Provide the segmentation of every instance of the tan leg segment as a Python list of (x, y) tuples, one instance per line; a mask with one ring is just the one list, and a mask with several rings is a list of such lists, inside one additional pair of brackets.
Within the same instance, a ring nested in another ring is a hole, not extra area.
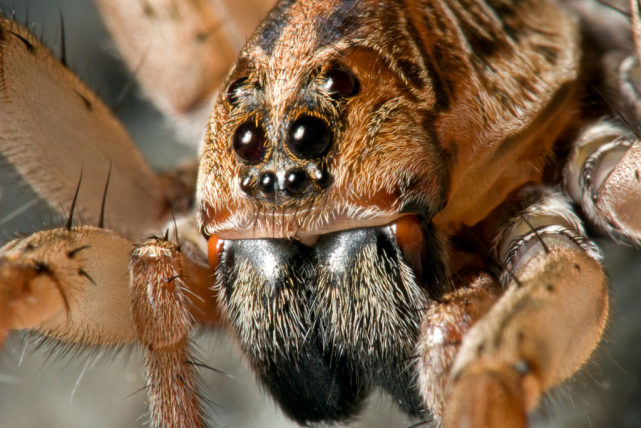
[(135, 237), (143, 231), (158, 227), (170, 216), (163, 184), (147, 164), (126, 131), (109, 109), (68, 69), (61, 64), (28, 30), (0, 14), (0, 154), (6, 158), (29, 185), (55, 210), (70, 206), (82, 175), (75, 209), (88, 224), (99, 225), (104, 186), (109, 179), (109, 189), (103, 217), (109, 227), (128, 237)]
[(536, 407), (542, 394), (574, 373), (583, 365), (599, 342), (606, 323), (608, 311), (608, 288), (604, 273), (599, 263), (598, 249), (586, 239), (577, 218), (561, 195), (543, 190), (540, 200), (531, 206), (502, 233), (499, 255), (511, 273), (505, 273), (506, 291), (489, 313), (475, 325), (465, 336), (451, 374), (445, 420), (445, 427), (518, 427), (527, 425), (526, 413)]
[[(0, 249), (0, 348), (8, 331), (20, 329), (30, 329), (68, 343), (99, 345), (133, 343), (136, 339), (130, 306), (129, 285), (129, 264), (133, 243), (112, 231), (88, 226), (41, 231), (10, 242)], [(191, 302), (188, 307), (198, 324), (214, 326), (220, 323), (220, 314), (217, 308), (217, 297), (209, 288), (213, 282), (206, 260), (187, 238), (180, 253), (188, 296)]]
[(641, 205), (641, 142), (631, 131), (604, 120), (587, 127), (579, 137), (565, 172), (565, 186), (576, 203), (580, 204), (583, 210), (594, 223), (615, 237), (626, 237), (636, 242), (641, 242), (641, 216), (639, 212)]
[[(208, 105), (209, 100), (225, 76), (246, 39), (266, 13), (272, 2), (264, 1), (242, 2), (203, 0), (98, 0), (98, 5), (119, 49), (130, 68), (134, 70), (146, 93), (163, 112), (170, 116), (178, 116)], [(234, 7), (227, 7), (235, 3), (239, 4)]]
[(465, 334), (473, 324), (486, 314), (499, 297), (502, 291), (498, 282), (490, 275), (484, 272), (478, 273), (474, 272), (461, 277), (455, 291), (447, 294), (441, 302), (430, 307), (422, 322), (417, 352), (419, 357), (418, 370), (418, 378), (419, 390), (434, 419), (438, 424), (441, 420), (445, 409), (446, 389), (451, 369)]
[(150, 422), (153, 427), (199, 427), (204, 425), (201, 409), (199, 403), (194, 366), (189, 352), (188, 335), (194, 323), (194, 319), (189, 308), (192, 301), (190, 290), (186, 289), (184, 260), (178, 244), (159, 239), (152, 239), (139, 246), (132, 254), (130, 269), (132, 291), (131, 296), (133, 313), (137, 336), (145, 348), (145, 362), (148, 386), (147, 392), (150, 408)]
[(128, 265), (132, 243), (111, 231), (90, 227), (74, 227), (70, 229), (57, 229), (38, 232), (30, 236), (12, 241), (0, 249), (0, 346), (5, 334), (12, 329), (33, 329), (67, 342), (90, 344), (112, 344), (134, 342), (133, 323), (129, 308)]

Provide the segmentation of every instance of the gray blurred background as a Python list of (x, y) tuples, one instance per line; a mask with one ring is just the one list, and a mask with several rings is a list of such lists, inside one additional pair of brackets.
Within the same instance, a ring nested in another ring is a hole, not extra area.
[[(51, 356), (48, 347), (34, 349), (32, 341), (20, 334), (14, 334), (0, 353), (0, 427), (136, 427), (146, 424), (141, 357), (137, 350), (129, 348), (118, 354), (86, 352), (74, 358)], [(641, 427), (641, 286), (641, 253), (600, 240), (606, 257), (605, 261), (612, 283), (612, 307), (610, 324), (604, 340), (595, 357), (578, 375), (551, 393), (533, 419), (536, 426), (572, 427), (603, 426)], [(27, 11), (34, 30), (54, 52), (58, 52), (60, 36), (60, 14), (64, 19), (69, 63), (82, 79), (110, 105), (114, 105), (129, 81), (129, 74), (121, 63), (90, 0), (0, 0), (0, 4), (8, 13), (15, 9), (17, 19), (24, 24)], [(217, 426), (242, 427), (293, 427), (256, 383), (233, 342), (223, 334), (207, 332), (198, 336), (197, 344), (207, 363), (226, 374), (201, 369), (206, 386), (204, 394), (210, 400), (209, 411)], [(155, 170), (164, 170), (197, 155), (194, 146), (179, 143), (161, 116), (142, 99), (138, 90), (134, 87), (116, 112)], [(4, 242), (16, 232), (28, 232), (60, 221), (37, 197), (21, 184), (9, 165), (0, 158), (0, 231), (0, 242)], [(414, 422), (399, 414), (392, 403), (384, 397), (376, 396), (370, 400), (368, 411), (348, 426), (373, 427), (408, 427)]]

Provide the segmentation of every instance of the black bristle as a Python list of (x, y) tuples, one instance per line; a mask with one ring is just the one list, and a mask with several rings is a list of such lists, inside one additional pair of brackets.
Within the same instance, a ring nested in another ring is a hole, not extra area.
[(67, 230), (71, 230), (73, 223), (73, 217), (79, 191), (81, 185), (83, 172), (81, 168), (80, 176), (78, 182), (72, 202), (72, 203), (66, 224), (66, 228)]
[(633, 126), (631, 122), (628, 119), (614, 104), (606, 95), (595, 86), (593, 85), (592, 87), (595, 92), (606, 104), (609, 108), (611, 112), (618, 116), (621, 121), (627, 126), (630, 131), (634, 133), (634, 134), (637, 139), (641, 139), (641, 133), (638, 127)]
[(88, 272), (81, 268), (78, 270), (78, 274), (88, 279), (94, 286), (97, 285), (93, 278), (88, 274)]
[(538, 230), (534, 228), (532, 224), (527, 220), (526, 216), (523, 215), (522, 218), (523, 220), (528, 226), (535, 235), (542, 246), (543, 247), (546, 254), (550, 254), (550, 250), (548, 246), (547, 246), (542, 238), (538, 232)]
[(78, 253), (82, 251), (90, 248), (92, 246), (86, 245), (79, 247), (72, 250), (68, 251), (67, 256), (68, 258), (73, 259)]
[(106, 200), (108, 189), (110, 182), (111, 173), (112, 169), (112, 164), (110, 161), (109, 168), (107, 178), (103, 194), (101, 206), (99, 225), (99, 228), (104, 228), (105, 222), (105, 212)]
[(63, 66), (67, 67), (68, 65), (66, 51), (66, 46), (65, 29), (63, 15), (61, 10), (59, 14), (60, 20), (60, 28), (61, 33), (60, 38), (60, 62), (61, 62)]
[(134, 87), (136, 83), (137, 79), (139, 73), (146, 61), (148, 52), (147, 50), (143, 55), (138, 65), (131, 71), (125, 84), (120, 92), (117, 97), (112, 109), (113, 112), (117, 112), (123, 104), (125, 100), (131, 91)]

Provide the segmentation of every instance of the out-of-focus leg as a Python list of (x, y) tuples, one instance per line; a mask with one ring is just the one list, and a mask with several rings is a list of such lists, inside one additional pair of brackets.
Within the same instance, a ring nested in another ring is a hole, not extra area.
[(520, 427), (527, 425), (527, 413), (537, 406), (542, 394), (580, 369), (598, 344), (606, 324), (609, 298), (607, 282), (599, 260), (598, 249), (586, 238), (578, 219), (563, 196), (548, 190), (534, 188), (527, 191), (538, 195), (534, 202), (499, 233), (498, 256), (506, 268), (502, 276), (506, 291), (488, 313), (472, 327), (466, 335), (451, 372), (444, 423), (449, 427)]
[(641, 2), (638, 0), (630, 0), (630, 12), (632, 24), (632, 28), (636, 46), (637, 50), (637, 56), (641, 59)]
[(229, 70), (238, 52), (247, 38), (265, 15), (273, 3), (265, 0), (256, 0), (249, 3), (225, 0), (97, 0), (104, 19), (122, 55), (142, 86), (146, 94), (167, 116), (179, 119), (183, 116), (194, 113), (203, 120), (196, 125), (196, 132), (203, 132), (210, 100)]
[[(150, 228), (157, 228), (168, 219), (171, 205), (165, 194), (166, 187), (151, 170), (125, 130), (112, 113), (72, 72), (63, 65), (25, 28), (7, 18), (0, 16), (0, 152), (35, 191), (55, 210), (70, 207), (81, 176), (75, 208), (87, 224), (99, 225), (102, 217), (110, 228), (129, 238), (135, 239)], [(109, 181), (108, 202), (101, 211), (105, 185)]]
[(277, 2), (277, 0), (245, 0), (241, 1), (233, 0), (214, 0), (217, 6), (222, 7), (226, 14), (227, 27), (225, 30), (231, 32), (230, 36), (234, 41), (234, 45), (240, 48), (255, 30), (260, 22), (265, 18), (268, 12)]

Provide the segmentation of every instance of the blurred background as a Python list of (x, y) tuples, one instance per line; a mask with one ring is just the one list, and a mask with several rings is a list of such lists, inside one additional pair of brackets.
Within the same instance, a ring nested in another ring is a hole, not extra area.
[[(47, 346), (38, 348), (26, 335), (14, 334), (0, 353), (0, 427), (136, 427), (146, 424), (141, 356), (136, 348), (128, 348), (118, 353), (87, 352), (72, 356), (52, 355)], [(604, 426), (641, 427), (641, 275), (641, 252), (600, 239), (611, 280), (612, 308), (608, 331), (594, 358), (578, 375), (552, 392), (532, 418), (535, 426), (571, 427)], [(130, 80), (130, 74), (121, 63), (91, 0), (0, 0), (0, 5), (8, 15), (15, 11), (17, 21), (28, 24), (53, 52), (59, 52), (62, 15), (66, 34), (67, 55), (71, 68), (109, 105), (114, 106)], [(256, 383), (234, 343), (222, 333), (207, 332), (197, 335), (197, 345), (205, 362), (223, 373), (201, 369), (210, 415), (216, 426), (243, 427), (294, 427)], [(154, 169), (162, 171), (197, 155), (195, 145), (179, 141), (163, 118), (143, 98), (135, 86), (126, 96), (116, 112)], [(22, 183), (5, 160), (0, 158), (0, 244), (18, 233), (28, 232), (60, 222), (59, 218)], [(414, 422), (403, 416), (387, 398), (377, 395), (370, 399), (367, 411), (349, 426), (370, 427), (410, 427)]]

